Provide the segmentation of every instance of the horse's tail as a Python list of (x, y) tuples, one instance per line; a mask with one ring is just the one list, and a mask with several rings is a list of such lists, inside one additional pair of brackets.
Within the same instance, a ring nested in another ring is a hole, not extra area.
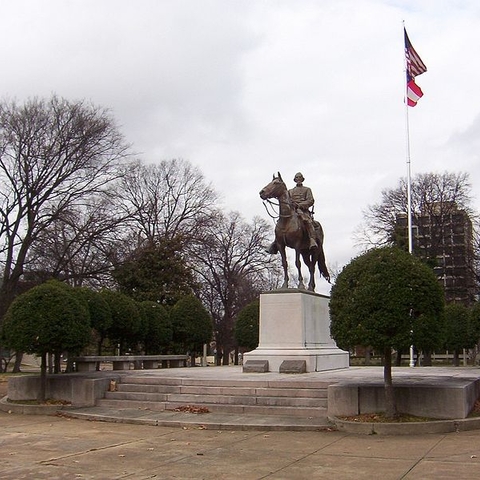
[(320, 248), (320, 250), (317, 262), (318, 268), (321, 275), (326, 279), (329, 284), (330, 282), (330, 275), (327, 268), (324, 254), (323, 249), (324, 248)]
[(323, 249), (323, 244), (324, 236), (323, 229), (319, 221), (314, 221), (315, 230), (316, 230), (318, 249), (318, 256), (317, 263), (320, 274), (330, 283), (330, 275), (328, 271), (326, 264), (325, 255)]

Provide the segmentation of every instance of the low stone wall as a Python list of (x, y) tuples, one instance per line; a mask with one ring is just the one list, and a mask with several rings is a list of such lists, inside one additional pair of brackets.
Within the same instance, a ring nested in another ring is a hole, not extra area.
[[(441, 419), (462, 419), (467, 417), (480, 395), (480, 380), (443, 378), (439, 378), (436, 382), (419, 384), (415, 382), (394, 384), (395, 397), (398, 412), (417, 416)], [(384, 383), (356, 384), (344, 383), (330, 385), (328, 389), (328, 415), (333, 416), (348, 416), (360, 414), (381, 412), (385, 410)]]
[[(71, 402), (72, 406), (78, 407), (93, 406), (98, 398), (103, 398), (111, 380), (119, 381), (121, 377), (113, 372), (109, 372), (108, 376), (104, 374), (96, 375), (95, 373), (89, 374), (69, 374), (47, 375), (46, 398)], [(21, 376), (11, 377), (8, 382), (8, 391), (7, 395), (9, 400), (17, 401), (24, 400), (37, 400), (40, 389), (40, 375), (23, 375)]]

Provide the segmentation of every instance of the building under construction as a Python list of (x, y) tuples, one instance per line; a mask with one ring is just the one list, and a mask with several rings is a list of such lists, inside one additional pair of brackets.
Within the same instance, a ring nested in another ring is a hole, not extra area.
[[(413, 252), (433, 267), (435, 273), (443, 286), (447, 303), (454, 302), (469, 305), (476, 299), (476, 287), (474, 261), (473, 234), (472, 222), (466, 211), (458, 208), (453, 202), (432, 204), (420, 214), (415, 214), (412, 219)], [(400, 237), (407, 238), (407, 217), (402, 215), (397, 218), (397, 233)]]

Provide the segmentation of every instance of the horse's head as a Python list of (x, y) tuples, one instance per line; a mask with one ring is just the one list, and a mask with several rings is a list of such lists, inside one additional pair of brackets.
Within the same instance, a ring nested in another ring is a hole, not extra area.
[(273, 180), (267, 185), (259, 192), (261, 199), (264, 200), (271, 198), (278, 198), (284, 194), (287, 190), (286, 184), (284, 182), (279, 172), (277, 177), (273, 176)]

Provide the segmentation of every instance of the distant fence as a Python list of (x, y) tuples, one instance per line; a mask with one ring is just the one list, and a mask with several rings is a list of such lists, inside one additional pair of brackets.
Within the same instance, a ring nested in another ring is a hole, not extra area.
[[(351, 365), (383, 365), (382, 361), (383, 357), (380, 355), (370, 354), (367, 361), (365, 355), (351, 354), (350, 359)], [(459, 355), (459, 363), (464, 366), (473, 365), (478, 365), (480, 360), (480, 356), (475, 348), (471, 350), (464, 350)], [(450, 352), (445, 352), (441, 353), (431, 353), (431, 359), (433, 364), (449, 365), (453, 365), (454, 354)], [(420, 351), (420, 355), (414, 357), (415, 364), (423, 365), (424, 360), (424, 356)], [(407, 353), (402, 354), (402, 365), (409, 362), (410, 359), (408, 351)], [(395, 364), (395, 357), (393, 361)]]

